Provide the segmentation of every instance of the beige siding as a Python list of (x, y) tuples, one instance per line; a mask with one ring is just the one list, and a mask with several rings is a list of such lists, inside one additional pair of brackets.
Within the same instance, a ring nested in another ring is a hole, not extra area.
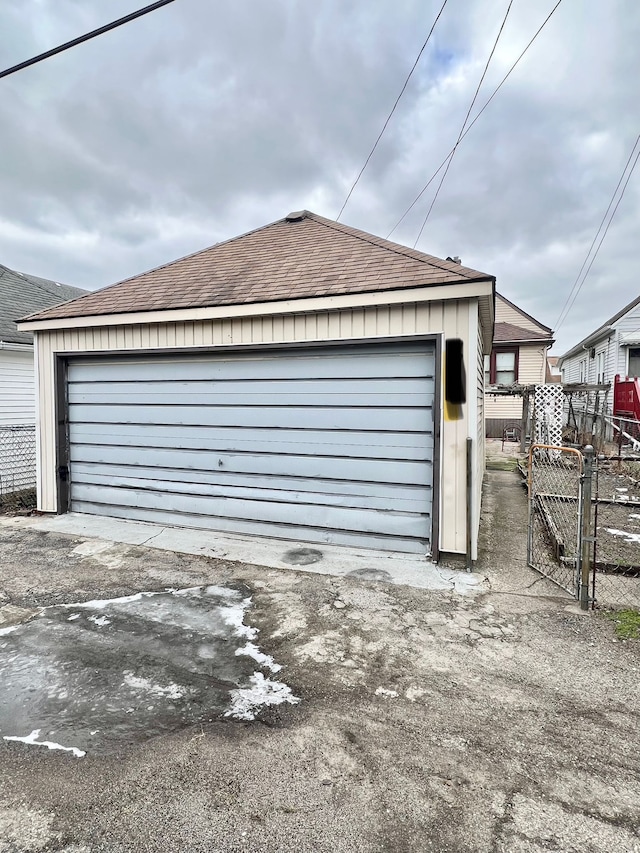
[[(525, 385), (544, 384), (546, 373), (546, 347), (537, 345), (521, 345), (519, 349), (518, 366), (518, 384)], [(493, 395), (488, 390), (485, 405), (485, 415), (487, 419), (511, 419), (517, 421), (522, 419), (522, 398), (518, 396), (503, 396)]]
[(496, 294), (495, 317), (496, 323), (501, 322), (506, 322), (537, 333), (547, 333), (546, 329), (542, 327), (537, 323), (531, 320), (509, 304), (502, 298), (500, 294)]
[(511, 419), (515, 421), (521, 420), (522, 416), (522, 398), (519, 396), (503, 396), (493, 395), (488, 390), (485, 403), (485, 413), (487, 419)]
[(546, 355), (547, 349), (543, 346), (529, 346), (521, 345), (519, 351), (518, 383), (523, 385), (538, 384), (544, 384), (546, 376)]
[[(162, 350), (182, 348), (288, 343), (299, 343), (407, 336), (435, 333), (463, 339), (466, 353), (471, 351), (469, 336), (469, 304), (478, 304), (475, 299), (372, 306), (308, 313), (169, 322), (144, 325), (91, 327), (37, 332), (38, 352), (40, 422), (39, 447), (41, 475), (39, 487), (39, 509), (51, 512), (57, 511), (56, 478), (54, 359), (56, 353), (78, 353), (116, 351)], [(440, 548), (444, 551), (466, 553), (466, 437), (468, 433), (468, 406), (464, 406), (463, 420), (442, 423), (441, 438), (440, 529)], [(473, 352), (476, 345), (474, 328)], [(469, 376), (474, 375), (468, 365)]]

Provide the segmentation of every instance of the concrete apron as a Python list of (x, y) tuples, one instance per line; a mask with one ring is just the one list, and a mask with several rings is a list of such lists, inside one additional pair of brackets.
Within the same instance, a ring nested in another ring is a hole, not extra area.
[(180, 553), (234, 561), (279, 569), (286, 569), (402, 585), (421, 589), (449, 591), (465, 594), (482, 591), (482, 580), (480, 576), (439, 566), (422, 556), (313, 543), (303, 543), (175, 527), (74, 513), (45, 518), (15, 520), (19, 524), (27, 524), (40, 531), (84, 537), (88, 540), (77, 547), (75, 553), (85, 556), (100, 553), (116, 543), (144, 546)]

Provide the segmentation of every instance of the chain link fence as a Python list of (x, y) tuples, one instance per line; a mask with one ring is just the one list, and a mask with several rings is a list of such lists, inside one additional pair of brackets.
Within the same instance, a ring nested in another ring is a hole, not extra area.
[(592, 597), (597, 606), (619, 608), (640, 608), (640, 460), (610, 459), (599, 459), (594, 473), (592, 514), (591, 523), (594, 534), (593, 561), (594, 572)]
[(528, 564), (580, 600), (583, 607), (626, 608), (640, 609), (640, 460), (595, 457), (591, 448), (585, 448), (585, 455), (576, 449), (557, 446), (533, 445), (530, 451), (528, 476), (529, 496)]
[(527, 556), (528, 564), (577, 598), (579, 588), (581, 557), (581, 513), (583, 461), (582, 454), (575, 449), (544, 445), (532, 445), (529, 456), (529, 523)]
[(0, 508), (12, 505), (34, 505), (35, 501), (36, 473), (36, 452), (35, 425), (17, 425), (15, 426), (0, 426)]

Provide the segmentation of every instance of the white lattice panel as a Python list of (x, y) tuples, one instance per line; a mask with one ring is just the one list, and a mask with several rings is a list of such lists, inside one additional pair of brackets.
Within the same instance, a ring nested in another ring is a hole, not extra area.
[(562, 384), (543, 384), (535, 387), (534, 405), (535, 429), (535, 443), (555, 446), (561, 446), (562, 442), (563, 412), (564, 394)]

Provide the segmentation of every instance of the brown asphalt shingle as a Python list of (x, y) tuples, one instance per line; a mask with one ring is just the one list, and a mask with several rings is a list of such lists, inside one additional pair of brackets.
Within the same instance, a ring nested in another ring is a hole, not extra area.
[(360, 293), (483, 280), (491, 281), (493, 277), (453, 262), (439, 259), (305, 211), (297, 222), (284, 219), (82, 297), (70, 303), (31, 315), (28, 319), (44, 319), (254, 303), (351, 293)]
[(510, 323), (504, 322), (496, 322), (494, 329), (494, 343), (506, 342), (531, 341), (543, 341), (550, 340), (552, 336), (526, 329)]

